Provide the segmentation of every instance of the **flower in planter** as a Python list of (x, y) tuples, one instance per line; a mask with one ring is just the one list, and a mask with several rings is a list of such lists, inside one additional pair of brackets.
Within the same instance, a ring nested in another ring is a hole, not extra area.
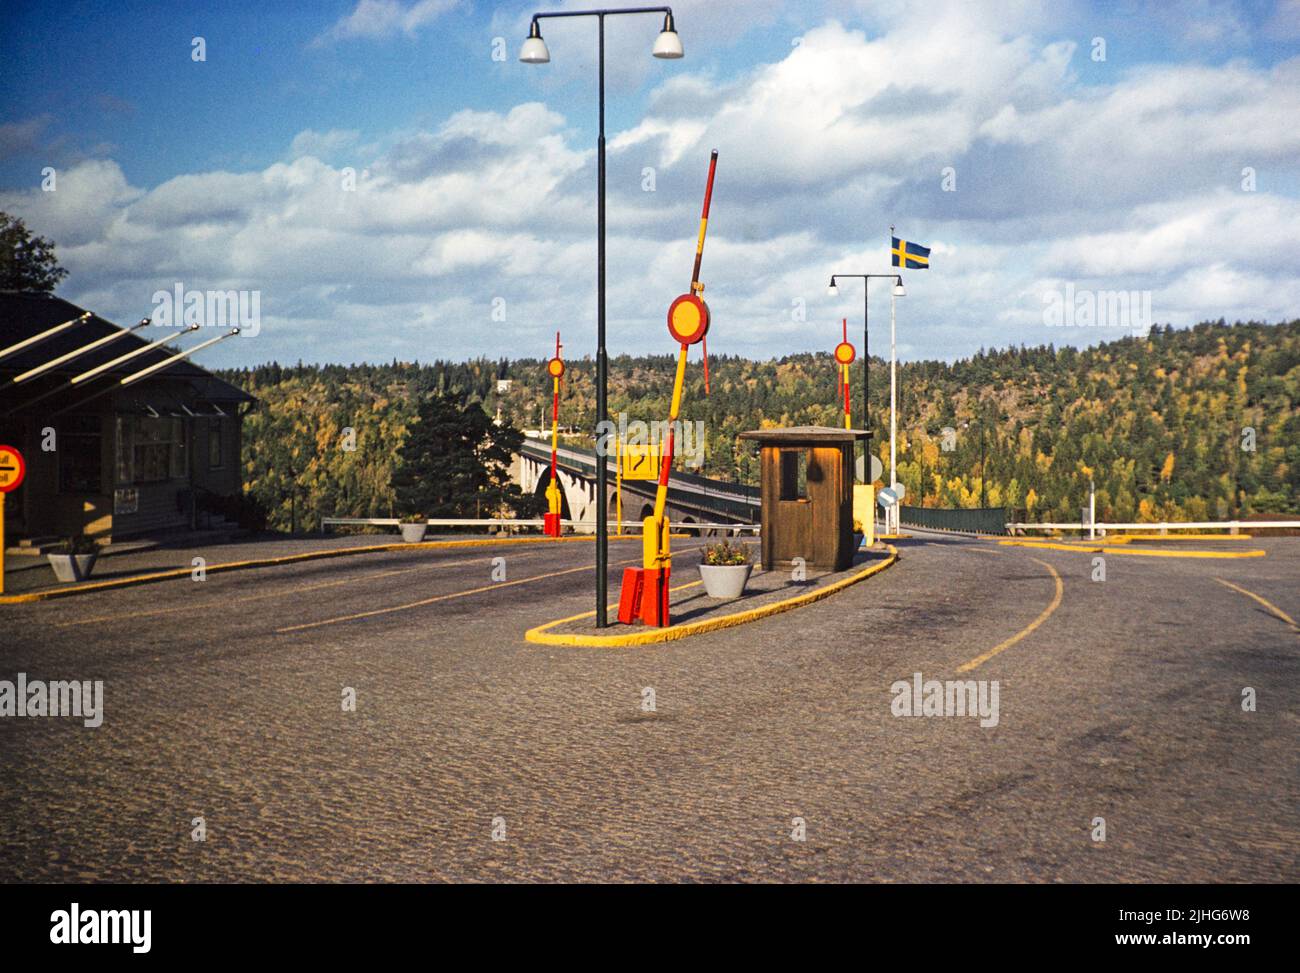
[(49, 552), (55, 554), (81, 556), (97, 554), (99, 550), (98, 544), (91, 538), (83, 534), (70, 536), (57, 547)]
[(426, 524), (427, 520), (424, 514), (416, 513), (404, 515), (400, 519), (400, 523), (405, 524)]
[(742, 543), (733, 543), (725, 539), (719, 543), (708, 545), (702, 549), (702, 563), (709, 566), (743, 566), (750, 563), (751, 555), (749, 547)]

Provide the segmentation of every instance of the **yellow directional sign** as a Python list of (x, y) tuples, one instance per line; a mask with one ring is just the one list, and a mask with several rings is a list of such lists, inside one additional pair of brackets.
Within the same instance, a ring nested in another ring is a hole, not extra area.
[(662, 451), (662, 445), (638, 444), (623, 443), (621, 454), (621, 474), (623, 478), (634, 480), (655, 480), (659, 476)]

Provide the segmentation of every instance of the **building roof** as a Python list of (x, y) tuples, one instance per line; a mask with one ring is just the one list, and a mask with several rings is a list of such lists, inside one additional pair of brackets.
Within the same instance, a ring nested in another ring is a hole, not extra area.
[(763, 445), (794, 445), (851, 443), (872, 437), (870, 431), (822, 426), (798, 426), (790, 427), (754, 430), (741, 433), (739, 438), (756, 441)]
[[(36, 396), (46, 399), (46, 391), (56, 395), (60, 404), (73, 392), (68, 379), (167, 335), (168, 329), (156, 326), (125, 335), (125, 329), (93, 313), (88, 319), (0, 360), (0, 408), (17, 410)], [(146, 399), (159, 401), (144, 403), (161, 411), (173, 412), (187, 400), (230, 406), (255, 401), (253, 396), (188, 360), (177, 361), (130, 388)], [(58, 297), (32, 292), (0, 290), (0, 351), (86, 313), (84, 309)], [(75, 390), (80, 396), (90, 395), (109, 387), (113, 378), (120, 379), (165, 360), (177, 349), (160, 346), (109, 369)], [(12, 378), (115, 332), (122, 336), (84, 355), (79, 355), (20, 386), (13, 385)], [(179, 337), (180, 329), (170, 329)], [(213, 328), (210, 337), (220, 332)]]

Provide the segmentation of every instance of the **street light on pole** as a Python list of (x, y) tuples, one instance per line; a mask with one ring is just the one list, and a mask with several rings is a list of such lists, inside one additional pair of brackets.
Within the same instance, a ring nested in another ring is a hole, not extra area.
[[(860, 279), (864, 280), (864, 323), (863, 346), (863, 373), (864, 377), (863, 400), (863, 428), (870, 430), (869, 395), (869, 352), (868, 337), (869, 307), (868, 303), (869, 289), (869, 279), (886, 278), (895, 280), (897, 287), (901, 287), (901, 276), (894, 274), (832, 274), (827, 292), (832, 297), (838, 296), (837, 278)], [(863, 480), (869, 482), (870, 472), (870, 440), (863, 440)]]
[[(891, 320), (890, 401), (890, 484), (891, 490), (897, 481), (896, 468), (896, 333), (896, 299), (905, 296), (906, 292), (900, 275), (891, 291)], [(899, 517), (898, 504), (894, 502), (889, 509), (893, 533), (899, 533)]]
[(596, 456), (597, 495), (596, 552), (597, 591), (596, 618), (598, 627), (607, 627), (608, 581), (608, 468), (602, 445), (608, 431), (607, 386), (605, 255), (606, 227), (605, 52), (605, 17), (629, 14), (658, 13), (664, 15), (663, 25), (652, 49), (653, 56), (662, 59), (677, 59), (683, 57), (683, 49), (677, 33), (671, 7), (664, 6), (546, 12), (533, 14), (528, 37), (521, 48), (520, 59), (523, 63), (542, 64), (550, 62), (549, 50), (540, 31), (541, 19), (577, 17), (596, 17), (598, 21), (598, 55), (599, 119), (597, 179), (597, 221), (598, 225), (597, 280), (598, 297), (596, 371), (597, 399)]

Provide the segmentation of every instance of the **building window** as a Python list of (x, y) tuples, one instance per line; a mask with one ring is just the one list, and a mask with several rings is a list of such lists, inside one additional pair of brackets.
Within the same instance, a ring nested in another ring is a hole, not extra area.
[(181, 419), (128, 416), (119, 416), (117, 427), (117, 481), (119, 485), (143, 484), (187, 477), (185, 422)]
[(100, 416), (82, 416), (70, 418), (61, 422), (58, 429), (58, 445), (59, 491), (66, 494), (99, 494), (103, 492), (102, 473), (102, 427)]
[(223, 468), (222, 420), (218, 418), (213, 418), (208, 421), (207, 441), (208, 445), (208, 462), (209, 468), (214, 470)]
[(803, 500), (807, 498), (808, 450), (780, 450), (780, 500), (785, 501)]

